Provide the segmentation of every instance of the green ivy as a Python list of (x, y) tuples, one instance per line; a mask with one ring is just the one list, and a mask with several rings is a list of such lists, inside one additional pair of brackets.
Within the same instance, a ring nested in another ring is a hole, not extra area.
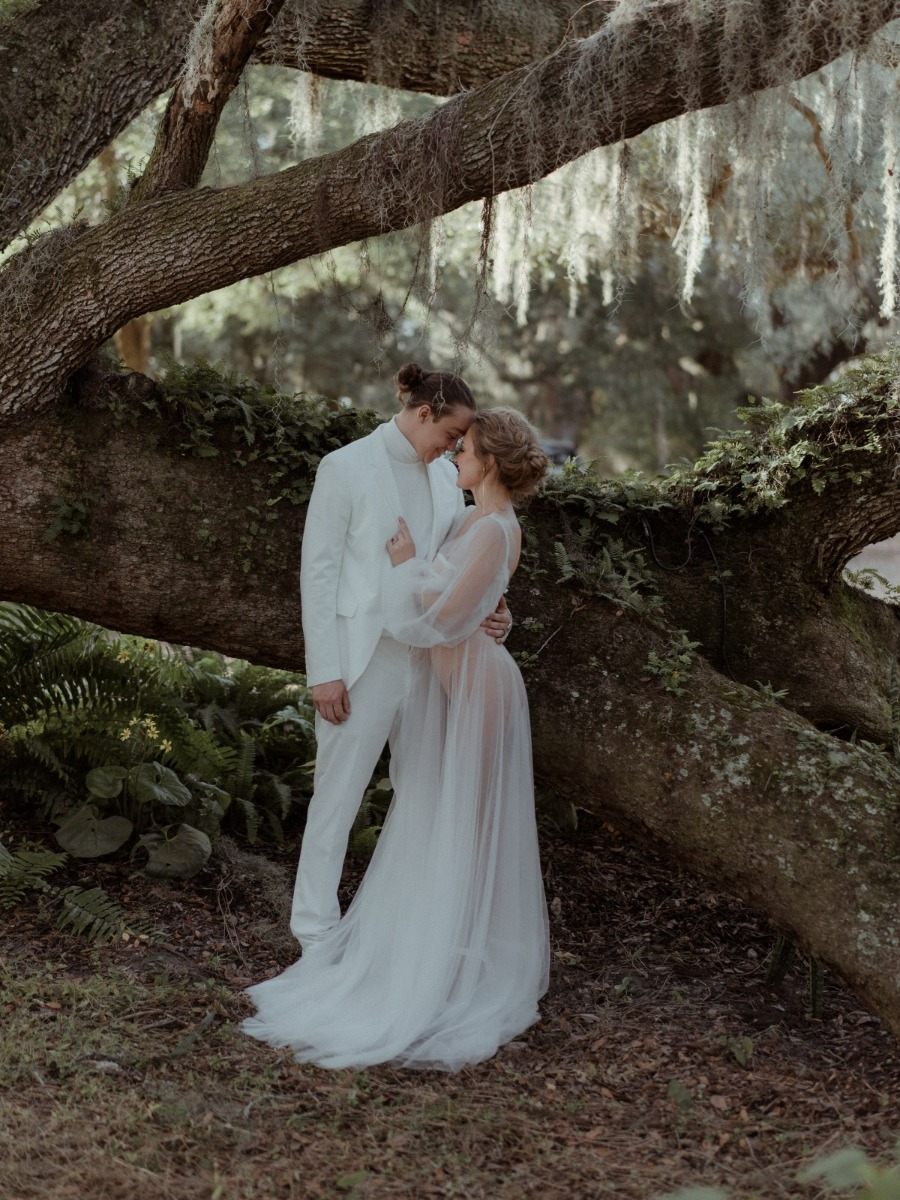
[[(799, 393), (795, 405), (765, 400), (738, 410), (744, 428), (722, 434), (695, 463), (672, 466), (665, 477), (647, 478), (633, 471), (611, 481), (598, 478), (592, 469), (572, 460), (548, 481), (539, 503), (544, 510), (558, 510), (561, 526), (547, 563), (547, 552), (526, 535), (523, 561), (531, 575), (554, 571), (556, 581), (604, 598), (639, 615), (657, 615), (660, 607), (648, 554), (655, 558), (651, 518), (681, 519), (686, 530), (704, 538), (722, 531), (733, 518), (778, 510), (788, 504), (798, 487), (810, 488), (818, 494), (843, 481), (860, 483), (871, 473), (864, 456), (895, 452), (900, 444), (897, 419), (900, 414), (900, 350), (894, 349), (844, 373), (838, 382)], [(871, 588), (874, 574), (866, 571), (852, 581)], [(720, 570), (715, 577), (723, 586), (729, 572)]]

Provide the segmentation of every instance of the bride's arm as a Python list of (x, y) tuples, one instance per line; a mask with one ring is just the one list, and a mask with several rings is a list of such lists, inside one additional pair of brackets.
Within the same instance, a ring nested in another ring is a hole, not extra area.
[(453, 560), (439, 554), (432, 564), (409, 557), (391, 572), (386, 587), (386, 631), (401, 642), (418, 646), (453, 645), (469, 636), (496, 607), (508, 582), (508, 549), (506, 528), (497, 520), (480, 520), (464, 537), (463, 554)]

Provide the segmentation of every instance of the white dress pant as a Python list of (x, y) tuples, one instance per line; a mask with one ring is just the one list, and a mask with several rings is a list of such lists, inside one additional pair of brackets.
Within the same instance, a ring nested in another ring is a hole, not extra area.
[(341, 725), (333, 725), (316, 714), (317, 755), (312, 798), (303, 835), (292, 905), (291, 930), (305, 950), (341, 919), (337, 892), (350, 831), (370, 779), (386, 742), (393, 744), (411, 687), (413, 667), (410, 648), (384, 635), (379, 642), (367, 668), (349, 690), (351, 714)]

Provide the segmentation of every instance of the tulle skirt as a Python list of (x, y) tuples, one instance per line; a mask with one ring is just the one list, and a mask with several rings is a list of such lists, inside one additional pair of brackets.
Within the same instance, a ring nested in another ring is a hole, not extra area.
[(392, 751), (393, 802), (363, 882), (344, 917), (286, 971), (247, 990), (258, 1012), (243, 1022), (242, 1031), (271, 1045), (292, 1048), (297, 1059), (331, 1067), (361, 1067), (384, 1062), (406, 1067), (452, 1070), (483, 1060), (539, 1019), (538, 1001), (547, 988), (549, 956), (547, 918), (536, 836), (528, 707), (519, 670), (509, 654), (479, 630), (459, 647), (418, 651), (417, 679)]

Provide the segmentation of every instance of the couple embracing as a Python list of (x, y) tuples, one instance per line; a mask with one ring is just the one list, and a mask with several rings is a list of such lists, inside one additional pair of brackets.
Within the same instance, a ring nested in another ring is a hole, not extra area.
[[(324, 457), (308, 509), (302, 549), (301, 588), (308, 680), (316, 710), (317, 768), (295, 885), (291, 927), (303, 950), (301, 959), (276, 977), (248, 989), (258, 1013), (243, 1023), (243, 1031), (274, 1046), (291, 1046), (297, 1059), (334, 1068), (382, 1063), (454, 1070), (487, 1057), (539, 1018), (537, 1002), (548, 984), (547, 916), (537, 848), (527, 701), (519, 669), (503, 645), (512, 621), (502, 596), (520, 559), (521, 535), (512, 502), (534, 491), (548, 468), (532, 427), (517, 413), (502, 409), (477, 412), (470, 388), (457, 376), (407, 364), (397, 375), (401, 413), (369, 435)], [(386, 742), (390, 744), (394, 798), (367, 872), (343, 918), (336, 895), (349, 833), (365, 789)], [(470, 491), (476, 504), (465, 508), (462, 491)], [(443, 454), (457, 449), (453, 464)]]

